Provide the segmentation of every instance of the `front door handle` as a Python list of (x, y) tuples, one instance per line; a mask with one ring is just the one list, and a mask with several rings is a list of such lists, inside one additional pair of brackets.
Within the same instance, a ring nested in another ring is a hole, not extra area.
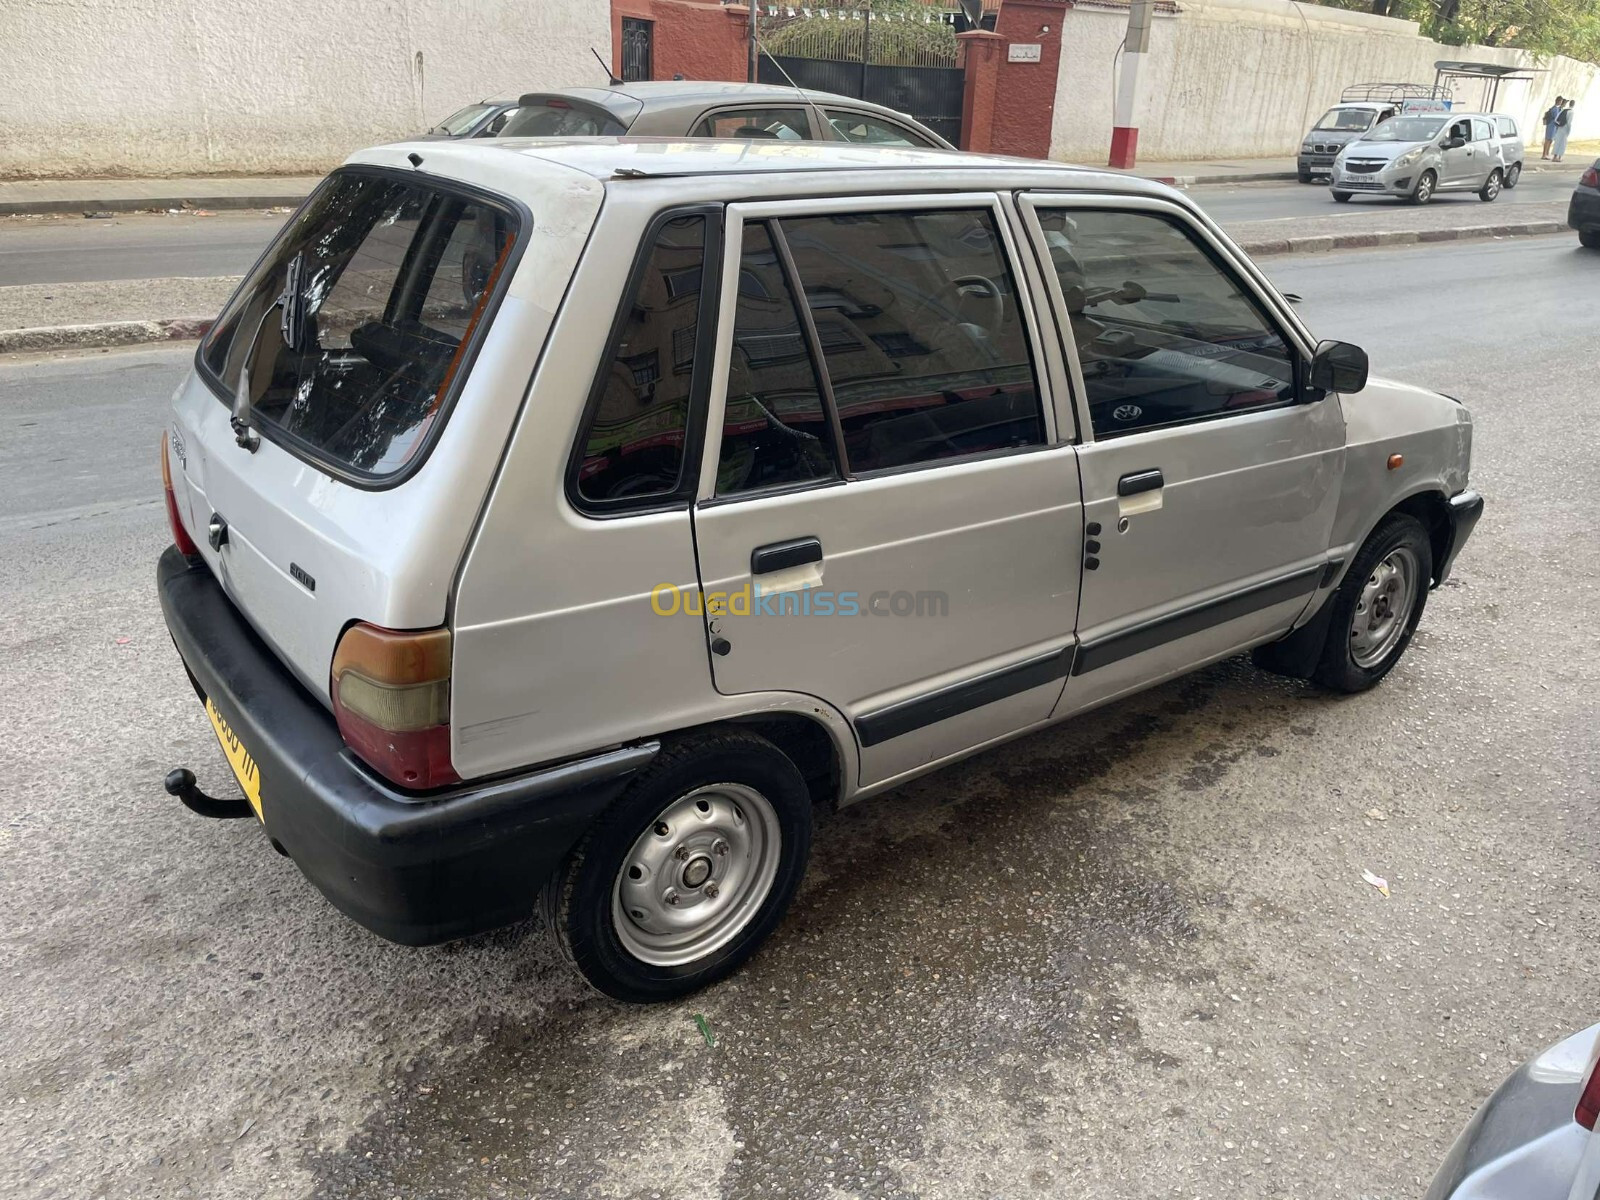
[(753, 575), (768, 573), (822, 561), (823, 553), (820, 540), (815, 537), (805, 537), (769, 544), (755, 548), (751, 553), (751, 571)]
[(1117, 488), (1117, 495), (1124, 497), (1164, 488), (1164, 477), (1161, 469), (1151, 469), (1126, 474), (1119, 478)]

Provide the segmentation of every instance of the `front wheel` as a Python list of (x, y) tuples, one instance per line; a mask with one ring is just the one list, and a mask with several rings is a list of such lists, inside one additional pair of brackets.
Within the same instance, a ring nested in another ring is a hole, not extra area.
[(1481, 201), (1492, 202), (1499, 196), (1502, 186), (1502, 173), (1497, 167), (1490, 174), (1483, 187), (1478, 194)]
[(1600, 249), (1600, 230), (1583, 230), (1579, 232), (1579, 239), (1582, 246), (1591, 249)]
[(1304, 168), (1297, 168), (1297, 181), (1302, 184), (1308, 184), (1313, 182), (1313, 177), (1311, 172)]
[(1375, 685), (1392, 669), (1406, 649), (1423, 612), (1432, 575), (1431, 544), (1426, 530), (1416, 518), (1400, 512), (1388, 515), (1359, 550), (1337, 592), (1327, 603), (1333, 606), (1321, 660), (1312, 675), (1314, 681), (1333, 690), (1350, 693), (1363, 691)]
[(1340, 203), (1347, 203), (1352, 199), (1353, 193), (1348, 191), (1336, 190), (1332, 190), (1331, 194), (1334, 201)]
[(738, 729), (690, 738), (662, 751), (590, 830), (545, 890), (546, 915), (566, 956), (598, 991), (627, 1002), (655, 1002), (679, 997), (727, 976), (752, 954), (782, 919), (803, 877), (811, 842), (811, 797), (794, 763), (765, 738)]
[(1437, 177), (1433, 170), (1424, 172), (1419, 179), (1415, 189), (1409, 198), (1410, 203), (1418, 205), (1427, 205), (1433, 197), (1437, 184)]

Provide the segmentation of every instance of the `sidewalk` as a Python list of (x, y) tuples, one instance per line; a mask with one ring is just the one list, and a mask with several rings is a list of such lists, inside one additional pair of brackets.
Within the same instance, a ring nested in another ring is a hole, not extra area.
[(299, 205), (322, 176), (250, 176), (144, 179), (22, 180), (0, 181), (0, 216), (87, 212), (123, 212), (186, 207), (212, 209), (256, 209)]
[[(1114, 172), (1136, 175), (1181, 187), (1214, 184), (1234, 184), (1271, 181), (1289, 181), (1297, 178), (1296, 160), (1291, 157), (1278, 158), (1181, 161), (1140, 161), (1133, 170)], [(1540, 144), (1530, 143), (1524, 165), (1525, 173), (1556, 171), (1580, 174), (1600, 156), (1600, 141), (1570, 144), (1566, 157), (1561, 163), (1539, 160), (1537, 153)], [(1097, 163), (1077, 164), (1104, 170), (1116, 170)]]
[[(243, 177), (196, 177), (161, 179), (43, 180), (0, 181), (0, 216), (84, 212), (122, 212), (169, 208), (244, 209), (298, 206), (322, 176), (247, 176)], [(1179, 186), (1294, 180), (1297, 171), (1293, 157), (1194, 161), (1142, 161), (1129, 173)], [(1537, 159), (1537, 144), (1530, 144), (1526, 172), (1554, 170), (1580, 173), (1600, 155), (1600, 141), (1569, 145), (1567, 158), (1561, 165)], [(1107, 170), (1103, 163), (1081, 163), (1094, 169)]]

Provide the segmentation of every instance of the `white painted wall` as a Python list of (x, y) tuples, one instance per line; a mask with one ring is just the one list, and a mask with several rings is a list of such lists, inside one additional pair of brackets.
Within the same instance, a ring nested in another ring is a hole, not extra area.
[(607, 0), (0, 0), (0, 178), (193, 175), (219, 173), (320, 173), (355, 149), (417, 132), (471, 100), (562, 85), (604, 83), (589, 47), (610, 61), (610, 15)]
[[(1181, 13), (1156, 16), (1147, 60), (1138, 152), (1142, 161), (1277, 157), (1292, 155), (1309, 127), (1349, 84), (1383, 81), (1433, 83), (1435, 60), (1488, 61), (1548, 68), (1530, 84), (1502, 84), (1496, 110), (1518, 116), (1530, 141), (1543, 136), (1539, 117), (1557, 94), (1577, 98), (1573, 139), (1600, 138), (1600, 67), (1560, 57), (1538, 64), (1525, 52), (1473, 46), (1443, 46), (1421, 37), (1414, 22), (1282, 0), (1179, 0)], [(1061, 60), (1050, 153), (1056, 159), (1104, 164), (1109, 149), (1117, 51), (1126, 30), (1128, 11), (1082, 6), (1063, 12)], [(1454, 91), (1458, 107), (1482, 108), (1488, 95), (1477, 82), (1461, 82)]]

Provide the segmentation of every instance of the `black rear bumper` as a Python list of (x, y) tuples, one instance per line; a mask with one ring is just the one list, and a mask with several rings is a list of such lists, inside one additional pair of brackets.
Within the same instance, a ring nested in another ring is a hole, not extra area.
[(1437, 586), (1445, 581), (1456, 558), (1482, 514), (1484, 506), (1483, 497), (1475, 491), (1468, 489), (1450, 498), (1447, 509), (1449, 521), (1449, 541), (1447, 549), (1440, 562), (1436, 565), (1434, 585)]
[(209, 698), (258, 764), (265, 830), (335, 906), (362, 925), (390, 940), (411, 945), (431, 944), (510, 923), (531, 913), (543, 884), (597, 815), (658, 749), (654, 744), (628, 747), (514, 778), (468, 784), (442, 793), (414, 797), (391, 788), (356, 760), (346, 748), (330, 713), (296, 681), (239, 614), (209, 571), (169, 547), (158, 564), (158, 588), (167, 626), (199, 693)]
[(1580, 188), (1574, 192), (1569, 203), (1568, 222), (1569, 227), (1580, 232), (1587, 231), (1600, 230), (1600, 190)]

